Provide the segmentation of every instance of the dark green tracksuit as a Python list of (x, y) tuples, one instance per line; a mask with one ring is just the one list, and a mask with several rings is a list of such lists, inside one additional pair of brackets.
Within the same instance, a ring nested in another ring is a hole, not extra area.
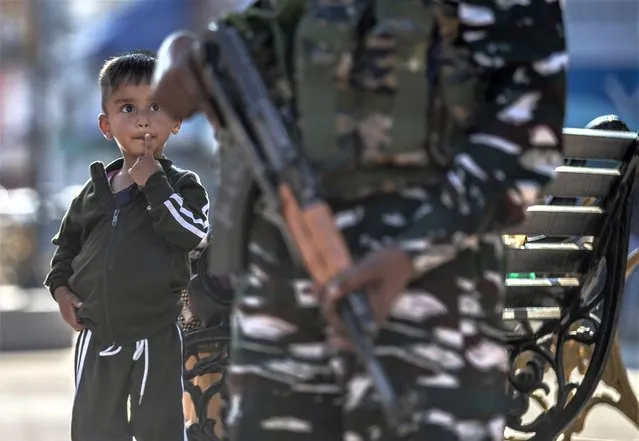
[[(57, 287), (67, 286), (84, 302), (77, 315), (87, 329), (79, 335), (76, 347), (76, 395), (73, 410), (72, 441), (125, 441), (134, 437), (139, 441), (184, 440), (184, 424), (181, 400), (182, 392), (182, 338), (176, 323), (180, 293), (188, 286), (190, 275), (188, 253), (205, 238), (208, 228), (208, 198), (195, 173), (175, 168), (168, 159), (160, 159), (163, 170), (152, 175), (144, 187), (132, 186), (127, 191), (113, 194), (108, 181), (124, 164), (122, 158), (105, 167), (100, 162), (91, 165), (91, 179), (72, 203), (53, 242), (58, 247), (45, 283), (53, 293)], [(127, 398), (131, 396), (131, 425), (127, 416)]]

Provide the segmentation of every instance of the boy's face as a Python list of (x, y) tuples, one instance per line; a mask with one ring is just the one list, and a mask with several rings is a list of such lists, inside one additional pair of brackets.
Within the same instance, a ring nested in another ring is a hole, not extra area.
[(145, 147), (144, 138), (146, 132), (150, 134), (155, 157), (161, 154), (168, 139), (171, 134), (177, 134), (180, 128), (180, 121), (175, 121), (158, 106), (152, 99), (151, 86), (143, 82), (137, 85), (133, 84), (123, 84), (111, 93), (105, 103), (106, 114), (101, 114), (99, 118), (99, 127), (106, 139), (115, 140), (124, 153), (134, 157), (143, 156)]

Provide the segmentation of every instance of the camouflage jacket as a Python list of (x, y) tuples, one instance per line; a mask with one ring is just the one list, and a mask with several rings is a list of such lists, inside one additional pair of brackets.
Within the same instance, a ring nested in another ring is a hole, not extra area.
[[(277, 13), (295, 11), (283, 21), (283, 54), (262, 65), (274, 68), (265, 74), (270, 84), (283, 83), (277, 95), (290, 104), (311, 159), (326, 160), (318, 154), (323, 146), (331, 151), (354, 149), (358, 156), (354, 164), (346, 162), (350, 177), (364, 168), (373, 180), (350, 180), (339, 192), (359, 198), (380, 191), (402, 191), (422, 188), (423, 209), (396, 241), (413, 256), (418, 275), (433, 266), (433, 254), (449, 254), (475, 234), (490, 232), (520, 220), (562, 161), (562, 133), (566, 95), (565, 72), (567, 61), (561, 0), (531, 0), (525, 3), (508, 0), (283, 0), (267, 2), (276, 5)], [(419, 144), (432, 154), (443, 146), (452, 153), (437, 181), (414, 179), (420, 175), (433, 177)], [(422, 49), (425, 57), (410, 57)], [(422, 75), (420, 84), (411, 70)], [(428, 66), (411, 65), (414, 59)], [(331, 95), (332, 102), (325, 104), (325, 95)], [(410, 148), (394, 146), (397, 140)], [(327, 182), (339, 182), (333, 175)], [(394, 157), (384, 156), (388, 149)]]

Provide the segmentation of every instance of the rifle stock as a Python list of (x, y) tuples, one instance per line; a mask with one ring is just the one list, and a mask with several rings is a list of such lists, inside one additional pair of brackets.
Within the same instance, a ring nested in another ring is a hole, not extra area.
[[(193, 66), (204, 90), (209, 91), (202, 110), (217, 132), (226, 134), (232, 139), (233, 147), (241, 150), (266, 203), (269, 218), (277, 224), (293, 258), (302, 264), (317, 283), (322, 286), (352, 265), (352, 258), (330, 208), (319, 196), (315, 177), (300, 151), (291, 139), (280, 115), (271, 102), (270, 98), (241, 38), (233, 28), (221, 26), (209, 33), (209, 43), (213, 45), (206, 58), (202, 60), (202, 51), (196, 47), (193, 56)], [(373, 340), (377, 327), (364, 293), (353, 293), (346, 296), (338, 306), (340, 316), (359, 359), (372, 377), (389, 428), (400, 434), (405, 434), (412, 426), (412, 396), (398, 397), (374, 352)], [(227, 80), (222, 84), (223, 77)]]

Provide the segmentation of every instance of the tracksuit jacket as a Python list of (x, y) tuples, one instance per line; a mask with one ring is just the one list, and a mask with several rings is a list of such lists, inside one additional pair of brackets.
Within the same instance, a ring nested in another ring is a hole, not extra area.
[(53, 294), (58, 287), (67, 286), (84, 302), (77, 315), (102, 343), (126, 344), (148, 336), (174, 322), (177, 316), (180, 292), (187, 288), (190, 278), (189, 252), (206, 238), (209, 225), (207, 218), (209, 206), (207, 195), (196, 174), (173, 166), (170, 160), (161, 158), (162, 170), (151, 176), (144, 187), (133, 186), (128, 204), (118, 206), (109, 185), (107, 175), (123, 167), (123, 159), (116, 160), (105, 168), (101, 161), (91, 164), (91, 178), (73, 201), (53, 242), (57, 247), (45, 284)]

